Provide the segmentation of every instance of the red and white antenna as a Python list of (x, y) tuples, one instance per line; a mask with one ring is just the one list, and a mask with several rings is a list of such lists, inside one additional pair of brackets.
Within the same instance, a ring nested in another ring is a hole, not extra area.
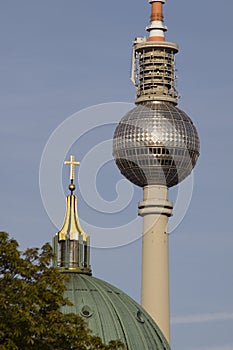
[(163, 5), (165, 2), (165, 0), (149, 0), (148, 2), (152, 4), (151, 19), (150, 27), (149, 25), (146, 29), (149, 33), (149, 36), (148, 41), (165, 41), (165, 37), (164, 34), (166, 30), (167, 32), (167, 28), (164, 24), (163, 9)]

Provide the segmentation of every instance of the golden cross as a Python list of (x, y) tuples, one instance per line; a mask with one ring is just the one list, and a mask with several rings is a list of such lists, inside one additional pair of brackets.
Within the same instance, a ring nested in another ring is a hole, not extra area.
[(70, 165), (70, 180), (73, 181), (74, 181), (75, 177), (75, 165), (80, 165), (80, 162), (76, 162), (75, 159), (74, 155), (71, 155), (70, 157), (70, 161), (65, 161), (64, 164), (66, 165)]

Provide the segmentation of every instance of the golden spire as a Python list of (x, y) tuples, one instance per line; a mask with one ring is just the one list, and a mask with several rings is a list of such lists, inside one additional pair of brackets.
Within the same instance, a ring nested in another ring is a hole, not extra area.
[(75, 165), (80, 165), (80, 162), (75, 161), (74, 155), (70, 155), (70, 160), (63, 163), (66, 165), (70, 165), (70, 182), (69, 189), (71, 192), (71, 194), (67, 196), (66, 212), (65, 216), (64, 223), (60, 231), (55, 235), (54, 240), (54, 252), (56, 257), (54, 265), (59, 268), (63, 270), (68, 270), (75, 271), (80, 273), (91, 274), (90, 257), (90, 240), (87, 234), (83, 230), (80, 224), (78, 216), (77, 205), (77, 197), (73, 193), (75, 186), (74, 182), (75, 178)]

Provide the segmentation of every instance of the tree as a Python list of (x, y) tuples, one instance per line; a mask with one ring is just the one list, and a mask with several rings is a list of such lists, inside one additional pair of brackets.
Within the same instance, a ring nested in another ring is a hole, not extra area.
[(61, 314), (60, 307), (64, 305), (71, 305), (70, 301), (64, 298), (63, 294), (65, 290), (64, 281), (65, 277), (56, 269), (51, 266), (51, 261), (53, 254), (51, 246), (47, 243), (40, 249), (36, 248), (31, 248), (22, 253), (18, 250), (18, 242), (14, 239), (10, 239), (7, 233), (0, 232), (0, 350), (69, 350), (92, 350), (96, 349), (103, 350), (116, 350), (125, 348), (123, 344), (119, 341), (112, 341), (108, 345), (104, 344), (100, 338), (91, 334), (91, 333), (82, 317), (74, 314)]

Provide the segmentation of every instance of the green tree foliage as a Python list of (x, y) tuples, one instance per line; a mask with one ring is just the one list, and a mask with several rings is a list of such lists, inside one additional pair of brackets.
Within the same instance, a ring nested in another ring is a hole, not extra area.
[(40, 249), (36, 248), (28, 249), (22, 254), (18, 249), (18, 244), (16, 240), (9, 238), (8, 234), (0, 231), (0, 350), (70, 350), (74, 349), (81, 350), (115, 350), (124, 349), (124, 345), (119, 341), (112, 341), (107, 345), (103, 344), (100, 338), (92, 335), (85, 322), (80, 316), (73, 314), (64, 315), (60, 311), (60, 306), (72, 304), (62, 296), (65, 290), (64, 281), (64, 276), (59, 273), (57, 269), (51, 267), (51, 260), (53, 255), (51, 246), (47, 243)]

